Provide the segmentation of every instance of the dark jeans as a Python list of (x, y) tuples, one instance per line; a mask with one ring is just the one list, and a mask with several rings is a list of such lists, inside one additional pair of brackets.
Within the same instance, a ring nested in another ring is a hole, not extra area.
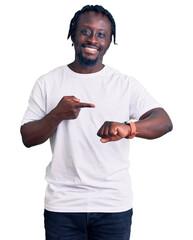
[(132, 219), (133, 210), (131, 209), (125, 212), (111, 213), (64, 213), (52, 212), (45, 210), (44, 213), (46, 240), (130, 240), (130, 231)]

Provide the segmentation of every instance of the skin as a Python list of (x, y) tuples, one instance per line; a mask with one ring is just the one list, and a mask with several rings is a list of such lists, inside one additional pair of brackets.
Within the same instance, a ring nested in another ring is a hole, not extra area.
[[(67, 66), (75, 72), (85, 74), (99, 72), (104, 66), (102, 62), (103, 58), (111, 43), (111, 24), (108, 18), (102, 14), (94, 12), (86, 12), (80, 16), (76, 30), (71, 37), (75, 50), (75, 60)], [(61, 121), (69, 120), (78, 118), (80, 112), (82, 108), (89, 108), (93, 108), (96, 106), (91, 103), (81, 103), (77, 96), (64, 96), (55, 108), (42, 119), (24, 124), (21, 128), (21, 133), (24, 145), (28, 147), (34, 146), (45, 142), (57, 128)], [(137, 137), (149, 139), (154, 139), (160, 137), (168, 132), (172, 130), (172, 123), (167, 113), (161, 108), (157, 108), (149, 111), (142, 116), (140, 118), (136, 123), (137, 133), (138, 131)], [(131, 130), (130, 126), (117, 122), (105, 121), (96, 134), (99, 136), (102, 143), (106, 143), (112, 141), (117, 141), (130, 135)], [(95, 65), (89, 66), (81, 62), (79, 57), (80, 53), (85, 60), (97, 60)]]
[[(143, 115), (140, 117), (139, 121), (135, 122), (136, 127), (136, 131), (139, 133), (135, 136), (138, 137), (148, 139), (153, 139), (158, 138), (162, 136), (172, 130), (173, 126), (171, 121), (168, 115), (163, 108), (156, 108), (147, 112)], [(102, 143), (106, 143), (111, 141), (115, 141), (119, 140), (123, 138), (127, 138), (131, 131), (131, 127), (122, 123), (106, 121), (101, 127), (97, 133), (97, 135), (102, 138), (100, 139)]]
[[(102, 63), (103, 57), (105, 54), (111, 43), (111, 24), (107, 16), (99, 13), (93, 12), (86, 12), (80, 16), (77, 25), (76, 32), (72, 34), (71, 38), (74, 45), (75, 51), (75, 58), (74, 62), (68, 65), (73, 71), (84, 74), (97, 72), (101, 70), (104, 66)], [(88, 59), (96, 59), (98, 56), (98, 60), (95, 66), (88, 66), (82, 65), (77, 55), (81, 52), (84, 57)], [(99, 50), (93, 53), (87, 50), (86, 47), (91, 47)]]
[(21, 128), (21, 133), (23, 142), (26, 147), (30, 147), (33, 146), (38, 145), (46, 141), (56, 129), (62, 120), (72, 120), (77, 118), (82, 108), (94, 108), (95, 106), (94, 104), (88, 103), (81, 103), (80, 100), (73, 96), (64, 96), (55, 108), (43, 118), (40, 120), (35, 121), (24, 124)]

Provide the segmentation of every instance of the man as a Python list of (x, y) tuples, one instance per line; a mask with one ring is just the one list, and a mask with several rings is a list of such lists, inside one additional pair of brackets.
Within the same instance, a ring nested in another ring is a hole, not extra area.
[[(46, 173), (47, 187), (45, 201), (45, 228), (47, 240), (129, 240), (132, 214), (132, 195), (130, 179), (128, 172), (129, 164), (128, 158), (129, 150), (129, 142), (134, 136), (149, 139), (158, 138), (172, 130), (172, 124), (170, 118), (164, 110), (135, 79), (130, 78), (107, 66), (103, 65), (102, 60), (113, 39), (115, 44), (116, 31), (114, 19), (110, 13), (101, 6), (85, 6), (82, 10), (77, 12), (71, 21), (69, 33), (75, 50), (75, 60), (68, 65), (57, 68), (39, 78), (36, 83), (30, 96), (29, 105), (22, 122), (21, 131), (23, 142), (26, 147), (38, 145), (50, 138), (53, 156)], [(135, 123), (127, 121), (131, 119), (136, 119)]]

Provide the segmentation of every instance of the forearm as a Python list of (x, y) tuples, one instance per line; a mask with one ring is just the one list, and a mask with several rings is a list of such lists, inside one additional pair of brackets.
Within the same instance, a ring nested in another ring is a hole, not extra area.
[(147, 113), (140, 117), (139, 121), (135, 122), (137, 131), (138, 132), (137, 137), (139, 137), (149, 139), (153, 139), (158, 138), (162, 136), (172, 130), (173, 126), (171, 121), (167, 113), (161, 108), (157, 108), (147, 112)]
[(37, 121), (30, 122), (26, 124), (24, 124), (21, 128), (21, 133), (24, 145), (28, 147), (34, 146), (42, 143), (46, 141), (56, 129), (60, 122), (64, 120), (68, 120), (75, 119), (77, 118), (82, 107), (83, 108), (94, 108), (95, 106), (94, 104), (88, 103), (84, 103), (80, 102), (80, 100), (73, 96), (64, 96), (53, 110), (42, 119)]
[(24, 124), (21, 128), (21, 133), (23, 142), (26, 147), (30, 147), (41, 144), (42, 143), (46, 141), (56, 129), (59, 124), (61, 121), (62, 120), (58, 118), (54, 111), (52, 111), (40, 120), (35, 121)]

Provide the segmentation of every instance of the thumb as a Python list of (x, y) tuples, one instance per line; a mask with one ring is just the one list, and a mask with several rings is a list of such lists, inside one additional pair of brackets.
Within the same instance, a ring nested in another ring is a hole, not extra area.
[(99, 140), (103, 143), (106, 143), (110, 141), (110, 139), (108, 138), (102, 138)]

